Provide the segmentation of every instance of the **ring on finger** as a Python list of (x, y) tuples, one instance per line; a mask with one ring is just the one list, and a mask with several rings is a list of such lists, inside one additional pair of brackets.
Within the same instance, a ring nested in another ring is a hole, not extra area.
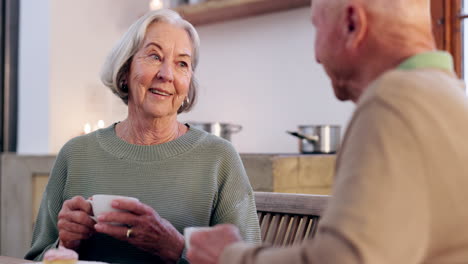
[(130, 238), (132, 233), (132, 229), (130, 228), (128, 228), (126, 233), (126, 237), (129, 238)]

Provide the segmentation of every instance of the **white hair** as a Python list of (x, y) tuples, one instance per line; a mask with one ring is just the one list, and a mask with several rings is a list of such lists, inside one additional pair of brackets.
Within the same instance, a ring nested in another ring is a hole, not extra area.
[[(198, 34), (192, 24), (182, 18), (177, 12), (167, 9), (162, 9), (149, 12), (132, 24), (122, 38), (118, 41), (109, 54), (106, 59), (101, 72), (101, 80), (103, 84), (110, 88), (112, 92), (122, 99), (126, 105), (128, 102), (128, 88), (124, 83), (124, 78), (127, 76), (132, 58), (141, 46), (147, 31), (148, 26), (155, 22), (163, 22), (179, 26), (187, 32), (192, 43), (193, 51), (192, 63), (191, 64), (193, 73), (197, 67), (199, 56), (199, 48), (200, 42)], [(198, 86), (194, 75), (192, 74), (187, 101), (179, 108), (178, 113), (187, 112), (191, 109), (195, 102)]]

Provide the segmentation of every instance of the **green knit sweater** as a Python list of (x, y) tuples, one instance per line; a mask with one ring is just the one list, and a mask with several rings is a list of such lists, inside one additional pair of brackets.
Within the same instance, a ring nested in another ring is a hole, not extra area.
[[(240, 157), (229, 142), (200, 130), (191, 127), (187, 133), (173, 141), (158, 145), (145, 146), (129, 144), (116, 136), (115, 124), (107, 128), (69, 140), (59, 153), (43, 196), (33, 235), (32, 246), (25, 259), (41, 260), (45, 251), (58, 245), (57, 217), (64, 201), (78, 195), (87, 198), (95, 194), (113, 194), (137, 197), (140, 201), (154, 208), (160, 216), (168, 220), (181, 234), (186, 226), (210, 226), (222, 223), (232, 223), (239, 227), (244, 240), (254, 243), (260, 242), (260, 234), (253, 193)], [(159, 263), (159, 257), (143, 251), (126, 242), (99, 233), (81, 242), (78, 259), (100, 261), (112, 263)], [(179, 262), (185, 262), (183, 256)]]

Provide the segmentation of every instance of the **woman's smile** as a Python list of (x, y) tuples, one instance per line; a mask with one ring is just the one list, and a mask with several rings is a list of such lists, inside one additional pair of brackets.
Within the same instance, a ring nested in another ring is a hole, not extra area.
[(156, 96), (156, 98), (167, 98), (172, 96), (174, 94), (169, 92), (163, 89), (159, 88), (150, 88), (149, 91), (152, 95)]

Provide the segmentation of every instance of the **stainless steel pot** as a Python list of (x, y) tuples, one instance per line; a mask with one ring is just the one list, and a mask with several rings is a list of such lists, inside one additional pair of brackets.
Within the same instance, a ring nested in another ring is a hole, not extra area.
[(226, 123), (214, 122), (188, 122), (189, 125), (194, 127), (208, 132), (225, 139), (229, 141), (231, 141), (231, 136), (232, 134), (240, 132), (242, 130), (242, 126), (240, 125)]
[(299, 149), (301, 153), (310, 154), (318, 153), (328, 154), (332, 154), (336, 153), (339, 147), (341, 138), (340, 131), (340, 126), (336, 125), (302, 125), (298, 127), (298, 132), (292, 132), (288, 131), (290, 134), (299, 138)]

